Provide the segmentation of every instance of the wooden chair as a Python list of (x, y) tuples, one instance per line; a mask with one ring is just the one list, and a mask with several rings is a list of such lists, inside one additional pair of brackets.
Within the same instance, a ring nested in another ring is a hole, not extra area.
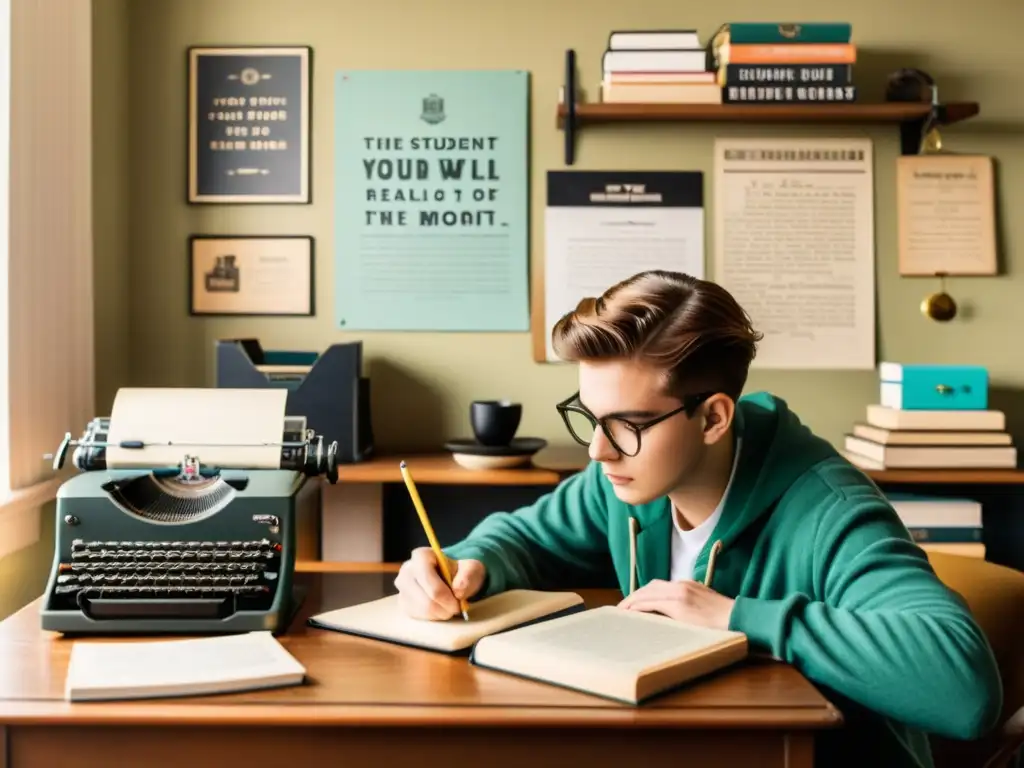
[(933, 737), (932, 745), (936, 768), (1014, 768), (1018, 763), (1024, 738), (1024, 643), (1020, 642), (1024, 634), (1024, 573), (977, 558), (929, 551), (928, 557), (939, 579), (963, 597), (989, 640), (999, 665), (1004, 692), (1004, 700), (1000, 727), (983, 739), (966, 742)]

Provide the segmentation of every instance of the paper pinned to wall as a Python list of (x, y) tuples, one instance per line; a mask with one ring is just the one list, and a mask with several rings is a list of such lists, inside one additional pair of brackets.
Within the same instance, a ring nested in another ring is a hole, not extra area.
[(111, 413), (107, 441), (115, 444), (127, 441), (143, 441), (144, 448), (124, 448), (113, 445), (106, 449), (106, 466), (111, 469), (179, 467), (186, 455), (196, 457), (201, 466), (250, 469), (280, 469), (282, 439), (288, 390), (283, 388), (250, 389), (212, 388), (121, 388), (116, 394)]
[(993, 157), (981, 155), (930, 154), (899, 157), (897, 161), (897, 200), (900, 274), (920, 276), (949, 275), (996, 275), (998, 270)]
[(544, 334), (543, 346), (535, 340), (535, 349), (544, 349), (543, 361), (557, 362), (551, 343), (551, 330), (562, 315), (573, 310), (582, 298), (599, 295), (612, 285), (641, 271), (659, 269), (684, 272), (698, 278), (705, 277), (703, 173), (695, 171), (548, 171), (547, 204), (545, 215), (544, 323), (533, 332)]
[(714, 280), (724, 286), (749, 313), (755, 328), (765, 334), (752, 367), (782, 369), (874, 369), (876, 360), (872, 143), (866, 139), (748, 139), (715, 140)]

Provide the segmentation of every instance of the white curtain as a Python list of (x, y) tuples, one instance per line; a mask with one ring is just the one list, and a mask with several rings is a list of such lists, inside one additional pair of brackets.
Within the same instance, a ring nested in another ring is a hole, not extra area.
[(6, 369), (0, 389), (6, 389), (5, 423), (0, 439), (6, 436), (6, 481), (0, 489), (0, 518), (20, 533), (19, 540), (0, 545), (10, 551), (38, 539), (38, 505), (52, 498), (60, 481), (42, 454), (55, 451), (65, 431), (77, 436), (94, 413), (93, 278), (92, 255), (91, 0), (0, 0), (9, 38), (0, 41), (9, 56), (9, 77), (0, 88), (10, 87), (2, 109), (10, 141), (3, 143), (9, 172), (4, 174), (6, 227), (0, 247), (6, 242), (6, 326), (0, 349), (6, 341)]

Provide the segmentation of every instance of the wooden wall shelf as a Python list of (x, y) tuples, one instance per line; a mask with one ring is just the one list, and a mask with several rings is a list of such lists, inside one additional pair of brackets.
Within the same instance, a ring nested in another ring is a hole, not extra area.
[[(339, 466), (339, 483), (402, 483), (399, 462), (405, 459), (416, 484), (515, 486), (532, 485), (555, 485), (567, 476), (584, 468), (587, 462), (585, 450), (558, 446), (544, 449), (535, 456), (533, 465), (521, 468), (492, 470), (468, 470), (458, 465), (448, 453), (382, 455), (360, 463)], [(922, 469), (890, 469), (886, 470), (864, 470), (867, 475), (878, 483), (953, 485), (957, 484), (1004, 485), (1024, 485), (1024, 469), (966, 469), (944, 470)]]
[(296, 572), (303, 573), (351, 573), (374, 574), (389, 574), (398, 573), (402, 563), (360, 561), (333, 561), (299, 560), (296, 563)]
[[(795, 104), (748, 105), (742, 104), (671, 104), (603, 103), (577, 103), (575, 109), (577, 126), (602, 123), (676, 121), (700, 122), (833, 123), (897, 124), (925, 120), (931, 112), (931, 105), (911, 103), (861, 103), (809, 105)], [(965, 120), (979, 114), (979, 104), (972, 102), (956, 102), (942, 105), (946, 115), (945, 125)], [(563, 127), (569, 110), (564, 102), (558, 105), (558, 126)]]
[[(300, 573), (351, 573), (384, 575), (397, 574), (402, 564), (398, 562), (342, 561), (331, 561), (299, 560), (296, 564), (296, 571)], [(959, 550), (954, 550), (948, 545), (940, 544), (918, 543), (920, 547), (927, 552), (951, 552), (955, 551), (959, 554), (984, 559), (984, 545), (979, 544), (975, 547), (969, 547)]]
[(864, 470), (866, 474), (878, 483), (903, 484), (986, 485), (1024, 485), (1024, 469), (953, 469), (947, 470), (925, 469), (890, 469), (886, 470)]
[[(551, 445), (535, 455), (533, 464), (520, 468), (496, 470), (468, 470), (459, 466), (447, 452), (425, 453), (385, 453), (363, 462), (341, 465), (339, 469), (339, 484), (403, 484), (399, 467), (401, 460), (406, 461), (418, 485), (468, 486), (515, 487), (553, 487), (564, 479), (586, 467), (588, 460), (586, 449), (573, 445)], [(1024, 489), (1024, 470), (989, 469), (937, 470), (907, 469), (903, 470), (864, 470), (866, 474), (882, 487), (896, 485), (943, 486), (1014, 486)], [(319, 533), (314, 544), (300, 548), (297, 570), (376, 574), (393, 574), (398, 570), (400, 562), (350, 561), (351, 556), (339, 557), (339, 561), (323, 560)], [(942, 550), (945, 545), (936, 545), (935, 550)]]
[[(541, 463), (512, 469), (470, 470), (460, 467), (448, 453), (432, 454), (399, 454), (378, 456), (362, 462), (339, 466), (339, 483), (403, 483), (399, 465), (400, 461), (405, 461), (416, 484), (515, 486), (522, 485), (556, 485), (566, 474)], [(574, 472), (583, 465), (577, 463), (566, 467), (565, 473)]]
[(933, 127), (939, 127), (967, 120), (979, 114), (979, 105), (975, 102), (958, 102), (934, 105), (922, 103), (776, 104), (677, 104), (583, 103), (576, 101), (577, 85), (574, 50), (566, 51), (566, 70), (563, 97), (557, 107), (557, 124), (565, 133), (565, 165), (573, 165), (575, 158), (575, 142), (579, 129), (585, 125), (631, 122), (716, 122), (898, 125), (900, 130), (902, 154), (917, 154), (924, 134)]

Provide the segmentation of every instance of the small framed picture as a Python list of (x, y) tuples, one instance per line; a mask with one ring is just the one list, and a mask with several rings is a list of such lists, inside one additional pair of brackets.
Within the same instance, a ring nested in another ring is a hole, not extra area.
[(311, 48), (307, 46), (225, 47), (195, 47), (188, 49), (188, 202), (193, 203), (288, 203), (303, 204), (311, 202), (310, 179), (310, 108)]
[(231, 236), (193, 235), (189, 242), (189, 264), (190, 286), (189, 310), (191, 315), (282, 316), (310, 316), (315, 314), (314, 297), (314, 239), (308, 236)]

